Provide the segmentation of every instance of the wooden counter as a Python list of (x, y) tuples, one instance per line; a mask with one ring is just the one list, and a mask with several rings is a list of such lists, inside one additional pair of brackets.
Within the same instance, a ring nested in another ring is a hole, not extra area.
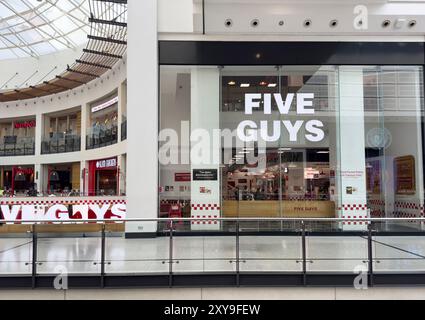
[(282, 217), (307, 217), (311, 218), (328, 217), (333, 218), (336, 216), (335, 209), (335, 203), (332, 201), (311, 201), (285, 200), (281, 201), (273, 200), (244, 201), (226, 200), (223, 203), (223, 217), (271, 217), (269, 218), (277, 217), (281, 217), (280, 210), (282, 210)]
[[(100, 232), (102, 228), (101, 224), (93, 223), (88, 223), (84, 224), (44, 224), (36, 225), (36, 231), (42, 233), (89, 233)], [(26, 233), (32, 231), (32, 225), (26, 224), (4, 224), (0, 226), (0, 234), (21, 233)], [(105, 230), (109, 232), (124, 232), (125, 228), (125, 223), (110, 223), (106, 225)]]

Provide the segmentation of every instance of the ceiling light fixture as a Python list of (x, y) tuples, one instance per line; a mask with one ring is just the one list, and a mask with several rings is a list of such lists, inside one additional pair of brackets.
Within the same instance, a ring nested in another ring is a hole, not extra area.
[(409, 28), (410, 28), (414, 27), (416, 24), (417, 23), (416, 20), (411, 20), (411, 22), (410, 20), (408, 24)]
[(245, 88), (250, 87), (250, 84), (248, 83), (242, 83), (241, 82), (240, 87)]
[(253, 27), (257, 27), (259, 24), (259, 20), (257, 19), (255, 19), (251, 21), (251, 26)]
[(330, 23), (330, 27), (336, 27), (338, 23), (338, 20), (334, 19), (335, 20), (331, 20)]
[(271, 87), (275, 87), (278, 85), (275, 83), (270, 83), (266, 86)]

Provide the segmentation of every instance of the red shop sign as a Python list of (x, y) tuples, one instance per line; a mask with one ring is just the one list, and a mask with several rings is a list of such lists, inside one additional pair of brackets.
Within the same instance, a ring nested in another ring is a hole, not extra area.
[(191, 176), (190, 172), (185, 172), (183, 173), (175, 173), (175, 182), (187, 182), (191, 181)]
[(20, 122), (16, 122), (14, 123), (14, 127), (15, 129), (26, 128), (32, 128), (36, 126), (36, 122), (35, 120), (31, 120), (29, 121)]
[(115, 168), (116, 168), (117, 164), (117, 158), (112, 158), (108, 159), (105, 159), (96, 161), (95, 167), (97, 168), (95, 169)]
[(30, 168), (16, 168), (15, 171), (15, 173), (19, 173), (27, 175), (31, 175), (34, 174), (34, 169)]

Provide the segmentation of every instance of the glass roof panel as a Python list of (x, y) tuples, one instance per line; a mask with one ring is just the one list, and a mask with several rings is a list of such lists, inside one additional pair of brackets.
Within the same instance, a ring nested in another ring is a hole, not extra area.
[(89, 11), (89, 0), (0, 0), (0, 59), (10, 59), (20, 57), (34, 57), (55, 52), (66, 49), (74, 49), (87, 42), (87, 38)]

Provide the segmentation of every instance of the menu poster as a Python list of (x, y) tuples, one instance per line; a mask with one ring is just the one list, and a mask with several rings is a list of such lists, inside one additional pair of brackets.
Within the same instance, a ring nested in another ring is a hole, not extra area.
[(217, 169), (193, 169), (193, 181), (217, 181), (218, 178), (218, 174)]
[(414, 156), (410, 155), (408, 156), (404, 156), (395, 158), (394, 162), (395, 164), (396, 194), (414, 194), (416, 189), (415, 184), (415, 161)]

